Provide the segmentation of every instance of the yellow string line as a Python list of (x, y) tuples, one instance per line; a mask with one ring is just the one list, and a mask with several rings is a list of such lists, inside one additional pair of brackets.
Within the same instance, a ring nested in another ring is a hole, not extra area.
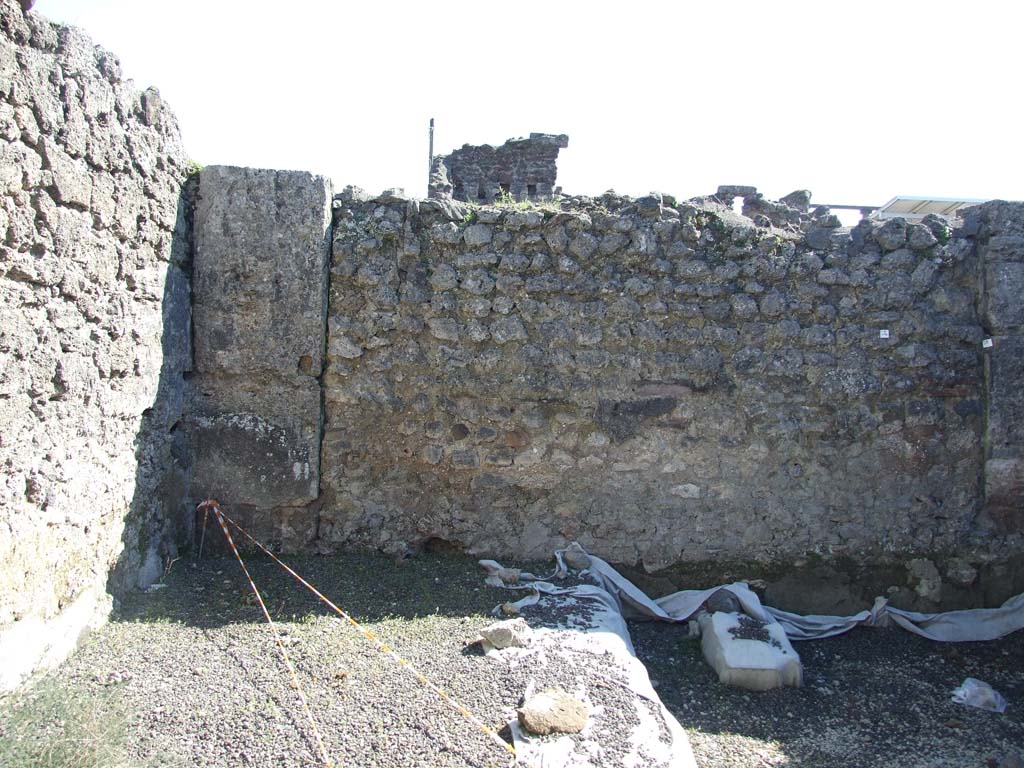
[(430, 681), (409, 662), (400, 656), (372, 632), (362, 627), (361, 624), (314, 587), (228, 516), (211, 500), (211, 507), (220, 519), (221, 515), (243, 535), (295, 578), (327, 605), (402, 667), (410, 672), (418, 681), (445, 701), (515, 758), (516, 754), (514, 746), (503, 740), (497, 732), (485, 724), (443, 690)]
[(255, 584), (240, 554), (224, 521), (224, 517), (216, 503), (203, 502), (204, 516), (207, 510), (212, 509), (226, 537), (229, 544), (241, 567), (271, 629), (278, 647), (281, 653), (301, 702), (303, 708), (312, 728), (325, 768), (333, 768), (322, 738), (309, 707), (308, 702), (291, 661), (273, 620), (258, 589)]

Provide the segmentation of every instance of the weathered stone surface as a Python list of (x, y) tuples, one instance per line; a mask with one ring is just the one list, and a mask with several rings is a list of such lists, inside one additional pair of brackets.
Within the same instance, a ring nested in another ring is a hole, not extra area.
[[(609, 196), (566, 200), (561, 212), (487, 207), (457, 223), (422, 205), (415, 213), (404, 201), (347, 202), (336, 212), (330, 329), (365, 351), (356, 359), (331, 352), (325, 377), (326, 415), (322, 485), (332, 494), (319, 532), (328, 547), (356, 543), (387, 547), (390, 539), (443, 538), (480, 553), (538, 557), (575, 539), (599, 556), (655, 569), (681, 561), (732, 558), (784, 559), (822, 548), (860, 558), (880, 553), (955, 549), (975, 526), (981, 496), (983, 367), (976, 299), (979, 252), (972, 241), (955, 238), (924, 253), (906, 247), (906, 225), (862, 221), (856, 240), (821, 214), (815, 219), (779, 203), (755, 202), (787, 227), (763, 230), (712, 200), (667, 206), (651, 219), (631, 199)], [(381, 309), (380, 286), (414, 299)], [(833, 232), (818, 243), (809, 242), (804, 231)]]
[[(194, 232), (195, 250), (193, 296), (197, 372), (191, 419), (195, 447), (194, 496), (215, 496), (222, 504), (255, 506), (255, 519), (280, 507), (297, 507), (314, 501), (319, 495), (320, 444), (322, 429), (320, 380), (327, 334), (327, 277), (330, 242), (331, 192), (328, 180), (306, 173), (208, 166), (201, 171)], [(376, 337), (354, 340), (349, 323), (335, 320), (330, 352), (342, 359), (358, 359), (365, 348), (376, 348)], [(385, 303), (388, 274), (366, 261), (353, 277)]]
[(572, 542), (563, 554), (563, 559), (566, 566), (571, 569), (579, 571), (585, 570), (591, 567), (592, 563), (591, 559), (587, 553), (580, 547), (578, 543)]
[[(195, 409), (191, 415), (195, 457), (193, 481), (196, 498), (214, 497), (226, 503), (251, 505), (267, 511), (276, 507), (301, 505), (315, 500), (319, 492), (320, 387), (314, 379), (295, 379), (266, 391), (261, 382), (255, 391), (250, 381), (206, 382), (199, 387), (206, 390), (196, 396)], [(224, 385), (233, 389), (229, 394), (221, 390)]]
[(939, 241), (927, 226), (920, 224), (910, 224), (907, 229), (907, 241), (910, 248), (914, 250), (925, 250), (935, 245)]
[(553, 733), (579, 733), (586, 725), (589, 715), (586, 705), (563, 690), (555, 688), (546, 690), (529, 697), (517, 711), (518, 722), (530, 733), (543, 736)]
[(105, 623), (111, 608), (111, 596), (93, 586), (77, 595), (70, 604), (54, 617), (48, 620), (37, 616), (27, 616), (18, 621), (0, 628), (0, 647), (3, 651), (4, 664), (0, 666), (0, 691), (6, 692), (17, 688), (30, 670), (55, 668), (78, 646), (83, 630), (95, 628)]
[(441, 199), (452, 198), (456, 200), (483, 204), (492, 202), (505, 195), (517, 200), (537, 200), (550, 197), (555, 190), (557, 157), (559, 150), (568, 146), (568, 136), (562, 135), (532, 133), (529, 138), (509, 140), (499, 147), (488, 145), (475, 146), (465, 145), (446, 156), (435, 157), (431, 167), (429, 197)]
[(906, 244), (907, 232), (907, 225), (904, 219), (898, 217), (889, 220), (874, 232), (875, 241), (886, 251), (893, 251), (901, 248)]
[(781, 198), (779, 202), (787, 205), (801, 212), (806, 213), (809, 209), (810, 201), (812, 196), (810, 191), (806, 190), (796, 190)]
[(992, 338), (992, 346), (986, 351), (988, 367), (988, 447), (993, 457), (1001, 458), (1010, 455), (1024, 455), (1024, 356), (1024, 336), (997, 336)]
[(732, 200), (732, 198), (743, 198), (759, 194), (757, 186), (750, 186), (743, 184), (720, 184), (716, 194), (719, 198)]
[(964, 211), (964, 223), (957, 233), (971, 237), (980, 259), (984, 284), (981, 298), (987, 334), (994, 335), (985, 341), (986, 413), (984, 505), (986, 516), (1004, 534), (1024, 532), (1024, 312), (1020, 298), (1024, 289), (1024, 203), (992, 201)]
[(1024, 296), (1024, 261), (992, 261), (985, 264), (985, 314), (986, 324), (991, 332), (1002, 335), (1024, 332), (1024, 302), (1021, 297)]
[(910, 584), (919, 596), (933, 603), (937, 603), (941, 596), (942, 581), (938, 569), (931, 560), (924, 558), (917, 558), (907, 562), (907, 568), (910, 578)]
[(514, 647), (529, 647), (533, 631), (525, 619), (519, 617), (492, 624), (480, 630), (479, 639), (485, 641), (489, 646), (499, 650)]
[(741, 607), (738, 598), (730, 591), (726, 589), (719, 589), (709, 597), (705, 604), (706, 610), (710, 613), (720, 612), (733, 613), (737, 613), (741, 611)]
[(985, 512), (995, 523), (998, 529), (1004, 533), (1024, 533), (1024, 457), (988, 459), (985, 464)]
[(194, 318), (196, 329), (195, 363), (197, 372), (241, 375), (267, 372), (288, 377), (298, 374), (315, 377), (322, 370), (326, 328), (326, 277), (330, 247), (329, 238), (331, 190), (329, 180), (306, 173), (208, 166), (199, 174), (199, 192), (195, 215)]
[(946, 576), (949, 581), (957, 586), (968, 587), (974, 584), (978, 577), (978, 570), (967, 561), (961, 558), (951, 558), (946, 564)]
[(188, 167), (174, 117), (161, 102), (144, 115), (143, 98), (121, 75), (113, 55), (94, 46), (81, 31), (57, 26), (34, 14), (29, 19), (15, 0), (0, 0), (0, 269), (0, 466), (0, 658), (4, 659), (0, 690), (12, 687), (34, 668), (55, 666), (74, 645), (82, 628), (105, 618), (113, 594), (159, 578), (181, 539), (188, 453), (183, 431), (177, 428), (183, 409), (183, 373), (191, 366), (186, 208), (182, 190)]
[(869, 594), (858, 594), (861, 583), (852, 583), (849, 574), (823, 563), (810, 567), (801, 562), (802, 567), (790, 566), (782, 576), (773, 580), (767, 585), (764, 596), (766, 604), (795, 613), (825, 615), (850, 615), (870, 607), (872, 600), (890, 585), (885, 583), (864, 587)]

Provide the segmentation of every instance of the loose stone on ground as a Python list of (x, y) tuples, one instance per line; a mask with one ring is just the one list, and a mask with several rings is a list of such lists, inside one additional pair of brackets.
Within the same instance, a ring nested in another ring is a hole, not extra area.
[(588, 714), (586, 705), (561, 689), (548, 689), (528, 698), (517, 712), (519, 723), (529, 732), (538, 735), (547, 735), (553, 733), (579, 733), (586, 726)]

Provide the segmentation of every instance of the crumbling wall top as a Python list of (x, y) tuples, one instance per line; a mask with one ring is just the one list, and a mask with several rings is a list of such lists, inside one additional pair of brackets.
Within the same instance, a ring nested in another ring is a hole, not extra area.
[(433, 158), (429, 183), (429, 198), (451, 198), (465, 202), (491, 203), (503, 197), (510, 197), (518, 201), (550, 198), (556, 192), (557, 158), (559, 150), (568, 146), (568, 136), (563, 134), (531, 133), (528, 139), (510, 139), (501, 146), (483, 145), (475, 146), (467, 144), (446, 156)]

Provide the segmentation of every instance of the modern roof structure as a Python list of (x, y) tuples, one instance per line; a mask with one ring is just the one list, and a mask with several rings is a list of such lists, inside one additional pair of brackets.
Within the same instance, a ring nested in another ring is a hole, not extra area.
[(949, 218), (955, 217), (960, 209), (988, 201), (984, 199), (931, 197), (923, 196), (896, 196), (877, 209), (872, 215), (879, 219), (885, 219), (901, 217), (910, 221), (918, 220), (929, 214), (935, 214)]

